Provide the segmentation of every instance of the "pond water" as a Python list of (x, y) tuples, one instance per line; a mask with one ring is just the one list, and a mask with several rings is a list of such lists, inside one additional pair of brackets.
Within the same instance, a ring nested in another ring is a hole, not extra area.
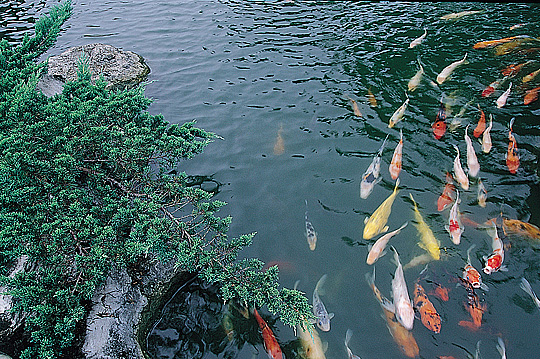
[[(503, 338), (509, 358), (532, 358), (540, 351), (540, 312), (519, 284), (525, 276), (540, 295), (540, 249), (531, 242), (498, 232), (505, 245), (504, 263), (509, 270), (481, 276), (489, 291), (475, 290), (484, 308), (480, 329), (472, 330), (462, 324), (472, 319), (467, 309), (467, 290), (457, 283), (467, 259), (467, 250), (472, 244), (471, 263), (480, 271), (493, 246), (487, 230), (477, 226), (498, 215), (540, 225), (538, 164), (540, 100), (524, 105), (525, 90), (540, 86), (540, 76), (525, 84), (523, 76), (540, 68), (539, 51), (507, 47), (510, 53), (497, 55), (495, 48), (472, 49), (477, 42), (519, 35), (540, 36), (540, 6), (533, 4), (262, 1), (136, 1), (74, 0), (73, 13), (49, 55), (56, 55), (72, 46), (100, 42), (136, 52), (146, 59), (151, 69), (145, 94), (155, 100), (149, 111), (162, 114), (173, 124), (196, 119), (198, 126), (224, 137), (209, 145), (202, 155), (180, 164), (179, 169), (200, 177), (203, 187), (216, 191), (215, 198), (229, 203), (219, 214), (233, 216), (230, 236), (256, 232), (253, 245), (241, 253), (280, 266), (280, 284), (291, 289), (296, 284), (310, 299), (318, 279), (327, 274), (321, 297), (328, 311), (334, 313), (329, 332), (318, 331), (329, 358), (347, 358), (344, 340), (348, 328), (353, 334), (348, 347), (361, 358), (401, 358), (405, 356), (390, 334), (382, 310), (364, 276), (376, 269), (375, 283), (385, 297), (391, 298), (391, 282), (396, 268), (391, 250), (371, 266), (365, 263), (370, 241), (363, 239), (364, 222), (393, 191), (395, 183), (388, 172), (393, 153), (403, 131), (403, 162), (399, 187), (388, 221), (390, 231), (410, 222), (389, 244), (395, 247), (403, 264), (427, 252), (419, 246), (411, 194), (415, 197), (421, 215), (441, 244), (441, 259), (425, 264), (407, 268), (404, 273), (411, 299), (417, 278), (443, 320), (440, 333), (431, 332), (416, 318), (412, 331), (422, 359), (449, 356), (462, 359), (474, 354), (478, 342), (483, 357), (501, 357), (496, 348), (498, 337)], [(255, 320), (223, 305), (213, 288), (195, 281), (180, 289), (167, 305), (147, 340), (150, 358), (267, 358)], [(445, 186), (446, 172), (452, 173), (458, 146), (462, 165), (467, 172), (465, 129), (467, 125), (480, 166), (478, 178), (470, 176), (470, 188), (465, 190), (455, 181), (460, 197), (459, 209), (464, 228), (459, 245), (453, 243), (446, 229), (451, 205), (439, 212), (436, 203)], [(16, 21), (33, 23), (34, 16), (55, 1), (12, 1), (11, 8), (26, 7), (25, 17), (14, 15), (4, 22), (12, 39), (21, 38)], [(261, 308), (261, 315), (268, 321), (288, 359), (299, 353), (295, 332)], [(360, 181), (387, 135), (388, 140), (382, 152), (381, 180), (366, 199), (360, 197)], [(479, 107), (493, 120), (491, 152), (485, 154), (473, 133), (480, 116)], [(509, 124), (511, 119), (521, 162), (516, 174), (510, 173), (505, 162), (509, 139)], [(493, 81), (504, 78), (501, 69), (533, 59), (487, 98), (481, 92)], [(434, 138), (432, 128), (442, 100), (448, 127), (441, 139)], [(447, 80), (438, 86), (434, 81), (443, 68), (467, 55), (468, 62), (458, 66)], [(319, 238), (314, 251), (310, 250), (305, 235), (305, 210)], [(389, 118), (409, 97), (403, 119), (390, 129)], [(408, 82), (419, 70), (418, 58), (425, 71), (415, 91), (408, 91)], [(487, 206), (481, 207), (476, 198), (480, 178), (487, 191)], [(432, 294), (437, 282), (450, 290), (447, 302)], [(498, 108), (495, 101), (512, 82), (513, 88), (504, 107)], [(234, 333), (228, 338), (222, 325), (225, 317), (233, 323)], [(445, 14), (479, 10), (451, 20), (440, 19)], [(424, 34), (428, 34), (420, 45), (409, 49), (410, 42)], [(350, 98), (356, 101), (361, 116), (355, 115)], [(370, 90), (378, 105), (367, 100)], [(527, 49), (540, 47), (532, 42)]]

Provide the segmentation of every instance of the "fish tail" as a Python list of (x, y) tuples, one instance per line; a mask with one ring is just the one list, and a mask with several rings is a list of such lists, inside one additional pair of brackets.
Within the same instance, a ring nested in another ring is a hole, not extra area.
[(400, 139), (401, 143), (403, 140), (403, 136), (402, 129), (400, 129)]
[(511, 132), (512, 130), (513, 132), (513, 126), (515, 119), (515, 117), (513, 117), (510, 121), (509, 127)]
[(523, 276), (521, 280), (520, 286), (537, 304), (538, 300), (538, 299), (531, 286), (527, 279), (526, 280)]
[(297, 288), (300, 282), (300, 280), (299, 280), (295, 281), (295, 283), (293, 289), (296, 290), (297, 290)]
[(381, 156), (384, 148), (386, 144), (387, 140), (389, 136), (389, 135), (388, 133), (380, 148), (378, 152), (378, 155)]
[(506, 358), (506, 351), (504, 342), (501, 337), (498, 337), (498, 343), (496, 347), (500, 354), (502, 358)]
[(394, 259), (396, 263), (396, 265), (400, 266), (399, 255), (396, 249), (394, 248), (396, 247), (391, 246), (391, 248), (394, 252)]
[(375, 267), (373, 267), (373, 274), (371, 275), (368, 273), (365, 274), (365, 277), (367, 282), (370, 286), (374, 286), (375, 284)]
[(408, 224), (408, 221), (404, 223), (404, 225), (403, 223), (401, 227), (399, 227), (397, 231), (399, 232), (400, 231), (405, 228)]
[(395, 184), (394, 191), (393, 191), (394, 193), (397, 192), (398, 187), (400, 183), (400, 181), (399, 177), (398, 177)]
[(316, 291), (321, 294), (321, 289), (320, 289), (324, 283), (327, 277), (327, 274), (324, 274), (318, 281), (316, 285), (315, 290)]
[(352, 331), (351, 329), (347, 329), (345, 339), (345, 346), (348, 347), (348, 345), (352, 336)]
[(412, 193), (409, 193), (411, 199), (416, 210), (418, 209), (417, 204), (413, 197)]
[(495, 223), (496, 222), (493, 222), (491, 227), (489, 227), (486, 229), (488, 234), (489, 235), (493, 238), (497, 236), (497, 227)]

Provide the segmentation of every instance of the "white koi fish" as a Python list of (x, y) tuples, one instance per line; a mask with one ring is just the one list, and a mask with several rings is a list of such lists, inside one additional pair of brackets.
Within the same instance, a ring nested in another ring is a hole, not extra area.
[(436, 79), (436, 80), (439, 85), (443, 83), (451, 74), (457, 67), (465, 63), (466, 63), (466, 61), (467, 53), (466, 53), (463, 59), (458, 61), (456, 61), (445, 67), (439, 74)]
[(461, 164), (459, 156), (460, 156), (459, 150), (457, 146), (453, 145), (457, 152), (456, 158), (454, 160), (454, 172), (456, 179), (460, 184), (464, 190), (468, 190), (469, 188), (469, 181), (467, 176), (463, 170)]
[(496, 100), (497, 108), (502, 108), (506, 103), (511, 91), (512, 86), (512, 82), (510, 82), (510, 84), (507, 90)]
[(471, 140), (467, 133), (469, 126), (470, 125), (467, 125), (464, 137), (467, 147), (467, 162), (469, 173), (472, 177), (477, 177), (480, 168), (474, 148)]
[(502, 240), (498, 237), (497, 228), (495, 223), (493, 223), (491, 228), (488, 228), (488, 233), (492, 238), (492, 246), (493, 250), (491, 255), (489, 257), (483, 256), (486, 262), (483, 270), (486, 274), (490, 274), (499, 271), (507, 271), (506, 267), (502, 264), (504, 260), (504, 251), (503, 244)]
[(520, 286), (532, 299), (535, 305), (540, 309), (540, 301), (534, 292), (529, 282), (523, 277), (522, 276)]
[(322, 286), (327, 277), (325, 273), (319, 280), (316, 285), (315, 289), (313, 293), (313, 312), (316, 317), (316, 323), (319, 328), (323, 331), (330, 331), (330, 319), (334, 318), (334, 313), (328, 313), (324, 305), (319, 296), (321, 286)]
[(477, 195), (478, 203), (481, 207), (485, 208), (486, 206), (487, 195), (487, 191), (481, 180), (479, 178), (478, 184), (478, 188)]
[(413, 92), (418, 86), (421, 80), (424, 73), (424, 70), (421, 63), (419, 58), (418, 61), (420, 68), (414, 76), (409, 80), (408, 85), (408, 90), (411, 92)]
[(464, 16), (469, 15), (480, 13), (481, 13), (485, 10), (474, 10), (472, 11), (464, 11), (456, 13), (453, 13), (442, 16), (441, 17), (440, 19), (446, 20), (450, 20), (457, 19)]
[(490, 113), (490, 123), (489, 125), (483, 133), (482, 144), (482, 149), (484, 153), (489, 153), (492, 147), (492, 143), (491, 139), (490, 132), (492, 128), (492, 116)]
[(390, 118), (388, 127), (391, 128), (401, 120), (404, 114), (409, 103), (409, 98), (407, 94), (406, 92), (406, 94), (407, 98), (403, 104), (395, 111), (391, 118)]
[(370, 249), (367, 258), (366, 262), (369, 266), (373, 264), (381, 257), (387, 252), (384, 250), (389, 240), (398, 233), (409, 224), (406, 221), (401, 227), (380, 237)]
[(459, 211), (458, 204), (460, 201), (459, 196), (459, 192), (460, 191), (456, 190), (456, 199), (450, 211), (449, 224), (445, 226), (446, 230), (448, 231), (451, 236), (452, 242), (457, 245), (460, 243), (460, 239), (463, 232), (464, 228), (459, 217)]
[(312, 224), (309, 220), (308, 218), (307, 203), (307, 199), (305, 200), (306, 206), (305, 219), (306, 235), (308, 243), (310, 250), (315, 250), (316, 246), (317, 238), (317, 234)]
[(367, 169), (362, 176), (362, 180), (360, 186), (360, 197), (365, 199), (369, 196), (372, 191), (374, 187), (381, 179), (379, 178), (382, 153), (388, 138), (388, 134), (374, 157), (371, 163)]
[(387, 221), (390, 214), (392, 205), (398, 192), (397, 188), (400, 182), (399, 177), (396, 181), (395, 187), (393, 192), (374, 212), (371, 217), (365, 219), (364, 221), (365, 225), (363, 233), (363, 239), (370, 239), (379, 234), (387, 231), (389, 226), (386, 226)]
[(408, 330), (412, 330), (414, 322), (414, 309), (408, 293), (407, 286), (405, 280), (402, 266), (399, 260), (399, 256), (397, 250), (392, 246), (391, 248), (395, 251), (394, 257), (397, 267), (392, 283), (392, 292), (393, 302), (395, 309), (395, 315), (397, 320)]
[(422, 43), (426, 37), (427, 35), (427, 30), (426, 28), (424, 34), (414, 40), (409, 44), (409, 48), (413, 48), (418, 45)]
[(400, 140), (394, 151), (389, 169), (390, 174), (392, 179), (395, 180), (398, 178), (402, 168), (402, 158), (403, 140), (403, 136), (401, 128), (400, 131)]
[(354, 354), (353, 353), (349, 347), (348, 345), (352, 336), (352, 331), (349, 329), (347, 329), (344, 344), (345, 342), (345, 347), (347, 351), (349, 359), (361, 359), (360, 357)]
[(501, 359), (507, 359), (506, 356), (506, 350), (504, 342), (501, 337), (498, 337), (498, 343), (496, 346), (496, 348), (501, 356)]

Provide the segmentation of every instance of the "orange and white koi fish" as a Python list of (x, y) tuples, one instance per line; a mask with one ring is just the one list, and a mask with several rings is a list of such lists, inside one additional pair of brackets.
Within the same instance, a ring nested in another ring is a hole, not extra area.
[(284, 139), (283, 139), (282, 135), (283, 131), (283, 127), (281, 123), (280, 126), (280, 127), (277, 133), (277, 135), (274, 146), (273, 153), (276, 155), (281, 155), (284, 153), (285, 149)]
[(464, 230), (464, 228), (459, 217), (459, 212), (458, 203), (460, 202), (459, 195), (459, 191), (456, 190), (456, 199), (450, 211), (449, 220), (449, 224), (445, 226), (446, 229), (449, 233), (451, 237), (453, 243), (457, 245), (460, 243), (461, 236)]
[(442, 15), (440, 19), (447, 20), (452, 20), (460, 18), (467, 15), (470, 15), (484, 12), (484, 10), (474, 10), (470, 11), (464, 11), (456, 13), (451, 13), (443, 16)]
[(330, 331), (330, 320), (334, 317), (334, 313), (328, 313), (323, 303), (320, 298), (319, 294), (321, 290), (322, 285), (325, 281), (328, 275), (324, 274), (318, 281), (314, 290), (313, 295), (313, 312), (316, 318), (316, 323), (319, 328), (323, 331)]
[(405, 93), (407, 97), (407, 98), (403, 104), (394, 112), (389, 121), (389, 123), (388, 127), (391, 128), (401, 120), (405, 112), (410, 100), (407, 94), (408, 93)]
[(478, 185), (477, 197), (478, 203), (479, 205), (484, 208), (486, 207), (487, 193), (487, 191), (481, 180), (479, 178)]
[(484, 111), (481, 109), (479, 103), (478, 106), (480, 113), (480, 117), (478, 123), (473, 132), (474, 137), (479, 138), (485, 130), (486, 126), (485, 115)]
[(319, 335), (317, 331), (311, 323), (304, 322), (305, 329), (302, 325), (297, 325), (297, 330), (302, 352), (301, 354), (302, 358), (309, 359), (326, 359), (325, 354), (321, 340)]
[(413, 48), (418, 45), (422, 43), (426, 37), (427, 35), (427, 29), (425, 29), (424, 34), (419, 37), (415, 39), (409, 44), (409, 48)]
[(460, 183), (461, 187), (465, 190), (469, 190), (469, 180), (462, 168), (460, 160), (460, 153), (458, 147), (455, 145), (453, 145), (457, 152), (457, 154), (454, 160), (454, 172), (456, 180)]
[(511, 91), (512, 86), (512, 82), (511, 82), (507, 90), (497, 99), (496, 103), (498, 108), (502, 108), (506, 103)]
[(474, 45), (473, 44), (473, 49), (479, 49), (492, 47), (509, 42), (511, 42), (517, 39), (528, 38), (529, 38), (529, 36), (523, 35), (516, 35), (518, 36), (514, 36), (501, 39), (484, 41), (479, 42)]
[(489, 257), (483, 256), (486, 262), (483, 269), (484, 273), (489, 274), (499, 271), (507, 271), (506, 267), (502, 264), (504, 260), (504, 253), (503, 242), (499, 237), (497, 233), (497, 228), (494, 222), (491, 228), (488, 228), (488, 233), (492, 238), (492, 245), (493, 251)]
[(502, 70), (502, 74), (505, 76), (512, 77), (516, 75), (520, 72), (522, 68), (532, 62), (532, 60), (529, 60), (529, 61), (519, 64), (513, 64), (509, 65), (504, 69)]
[(351, 103), (355, 116), (359, 117), (363, 117), (363, 116), (359, 109), (357, 102), (349, 96), (346, 96), (346, 97)]
[(523, 277), (522, 276), (520, 286), (532, 299), (535, 305), (540, 309), (540, 300), (534, 292), (529, 282)]
[(395, 315), (397, 320), (408, 330), (412, 330), (414, 322), (414, 311), (412, 303), (409, 297), (402, 266), (399, 260), (399, 256), (396, 249), (393, 246), (391, 247), (394, 251), (394, 257), (397, 267), (392, 283), (392, 292), (393, 302), (395, 309)]
[(509, 140), (508, 149), (506, 156), (506, 163), (508, 168), (511, 173), (515, 174), (519, 167), (520, 161), (517, 146), (517, 142), (512, 132), (513, 124), (516, 118), (512, 118), (509, 126), (510, 128), (508, 138), (509, 136)]
[(401, 227), (380, 237), (370, 249), (367, 258), (366, 262), (369, 266), (373, 264), (381, 257), (386, 253), (384, 250), (389, 240), (394, 236), (400, 233), (402, 229), (408, 225), (408, 222), (405, 222)]
[(267, 351), (269, 358), (274, 359), (282, 359), (283, 357), (282, 351), (272, 331), (266, 322), (264, 321), (255, 308), (253, 308), (253, 313), (260, 328), (262, 333), (263, 341), (266, 352)]
[(518, 28), (520, 28), (526, 25), (525, 23), (520, 23), (518, 24), (513, 25), (508, 29), (510, 30), (514, 30)]
[(474, 289), (470, 283), (466, 279), (459, 278), (464, 287), (467, 289), (468, 295), (468, 300), (466, 304), (465, 302), (465, 307), (471, 316), (472, 321), (459, 321), (458, 325), (462, 326), (475, 331), (481, 327), (483, 313), (487, 308), (487, 306), (480, 304), (479, 298), (474, 291)]
[(480, 273), (472, 266), (471, 261), (470, 254), (475, 245), (471, 245), (467, 251), (467, 263), (464, 268), (463, 275), (463, 279), (467, 281), (475, 289), (479, 288), (488, 291), (489, 289), (486, 284), (483, 283)]
[(368, 272), (366, 275), (366, 279), (383, 310), (389, 331), (401, 351), (409, 358), (415, 358), (419, 356), (419, 348), (415, 339), (413, 336), (412, 331), (407, 330), (404, 326), (399, 323), (395, 317), (393, 304), (385, 297), (381, 293), (379, 289), (375, 285), (375, 266), (371, 277)]
[(480, 168), (474, 148), (471, 140), (467, 133), (469, 126), (470, 125), (467, 125), (464, 137), (467, 147), (467, 162), (469, 176), (470, 175), (474, 177), (477, 177)]
[(525, 105), (529, 105), (530, 104), (538, 99), (538, 92), (539, 94), (540, 87), (537, 87), (526, 91), (526, 93), (524, 97), (524, 103)]
[(467, 53), (466, 53), (463, 59), (458, 61), (456, 61), (445, 67), (439, 74), (436, 79), (436, 80), (439, 85), (443, 83), (451, 74), (457, 67), (465, 63), (466, 63)]
[(495, 92), (508, 77), (509, 76), (507, 76), (502, 79), (499, 79), (491, 83), (482, 91), (481, 96), (484, 97), (488, 97)]
[(435, 139), (439, 139), (445, 134), (446, 130), (446, 112), (445, 105), (444, 105), (442, 97), (441, 98), (439, 109), (437, 113), (435, 122), (432, 124), (432, 128)]
[[(427, 251), (431, 258), (431, 259), (438, 260), (440, 259), (440, 243), (435, 237), (432, 231), (424, 220), (419, 210), (416, 202), (413, 197), (411, 193), (409, 194), (414, 206), (414, 214), (416, 223), (413, 222), (418, 231), (418, 235), (420, 236), (420, 240), (419, 246)], [(420, 257), (419, 255), (418, 260), (420, 261), (424, 261), (426, 257)], [(408, 264), (412, 265), (412, 261)]]
[(372, 216), (365, 218), (364, 222), (365, 224), (363, 232), (363, 239), (370, 239), (379, 234), (387, 231), (388, 227), (386, 224), (388, 220), (389, 216), (391, 212), (391, 208), (396, 197), (398, 192), (398, 188), (400, 181), (398, 177), (394, 189), (391, 195), (373, 212)]
[(439, 211), (443, 211), (449, 204), (453, 202), (453, 199), (455, 191), (455, 187), (453, 183), (453, 179), (451, 175), (447, 171), (446, 176), (446, 184), (442, 193), (439, 197), (437, 202), (438, 210)]
[(377, 101), (374, 95), (371, 90), (371, 88), (368, 88), (367, 98), (369, 102), (371, 107), (377, 107)]
[(424, 74), (424, 70), (419, 58), (417, 60), (420, 67), (420, 68), (414, 76), (409, 80), (408, 85), (408, 89), (411, 93), (412, 92), (417, 88)]
[(307, 198), (305, 201), (306, 205), (305, 218), (306, 236), (310, 250), (315, 250), (316, 246), (317, 238), (317, 234), (311, 222), (310, 222), (308, 218), (307, 203)]
[(523, 77), (522, 82), (524, 83), (528, 82), (532, 80), (540, 73), (540, 69), (537, 70)]
[(348, 345), (352, 336), (352, 331), (349, 329), (347, 329), (344, 344), (345, 342), (345, 347), (348, 354), (348, 358), (351, 359), (361, 359), (359, 356), (355, 355), (349, 347)]
[(398, 178), (402, 168), (402, 158), (403, 140), (403, 136), (401, 128), (400, 130), (400, 140), (394, 151), (391, 162), (389, 167), (389, 171), (392, 179), (395, 180)]
[(540, 228), (530, 223), (525, 222), (515, 219), (503, 218), (503, 223), (502, 227), (505, 235), (515, 235), (527, 238), (533, 240), (540, 240)]
[(490, 134), (490, 132), (492, 128), (493, 123), (492, 119), (492, 115), (490, 113), (490, 123), (487, 129), (483, 131), (482, 145), (482, 149), (484, 153), (489, 153), (492, 147), (492, 142)]
[(436, 333), (440, 333), (441, 327), (441, 318), (434, 306), (427, 296), (424, 289), (417, 280), (415, 283), (414, 296), (414, 306), (420, 314), (421, 320), (424, 326), (430, 330)]
[(360, 198), (366, 199), (371, 193), (374, 187), (381, 179), (379, 178), (381, 161), (382, 153), (387, 141), (389, 135), (387, 135), (377, 153), (370, 164), (367, 169), (362, 176), (362, 180), (360, 186)]

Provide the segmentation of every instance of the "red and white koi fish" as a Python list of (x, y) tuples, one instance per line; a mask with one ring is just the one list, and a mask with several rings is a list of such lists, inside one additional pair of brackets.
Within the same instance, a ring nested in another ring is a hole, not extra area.
[(490, 123), (487, 129), (483, 131), (482, 145), (482, 149), (484, 153), (489, 153), (492, 147), (492, 142), (490, 134), (490, 132), (492, 128), (493, 123), (492, 119), (492, 115), (490, 113)]
[(265, 349), (267, 352), (270, 359), (282, 359), (283, 357), (282, 351), (272, 331), (266, 322), (264, 321), (255, 308), (253, 308), (253, 313), (257, 321), (262, 333), (263, 341)]
[(522, 82), (524, 83), (528, 82), (532, 80), (539, 74), (540, 74), (540, 69), (537, 70), (523, 77)]
[(478, 103), (478, 108), (480, 112), (480, 117), (478, 123), (473, 132), (474, 137), (479, 138), (485, 130), (486, 126), (485, 115), (484, 111), (481, 109), (479, 104)]
[(437, 113), (435, 122), (432, 124), (432, 128), (435, 139), (439, 139), (445, 134), (446, 130), (446, 109), (441, 96), (441, 99), (439, 109)]
[(478, 183), (478, 187), (477, 196), (478, 203), (481, 207), (485, 208), (486, 206), (487, 192), (484, 185), (483, 186), (483, 182), (479, 179)]
[(389, 169), (390, 174), (392, 179), (395, 180), (398, 178), (402, 168), (402, 158), (403, 140), (403, 136), (401, 128), (400, 131), (400, 140), (394, 151)]
[(484, 273), (489, 274), (499, 271), (507, 271), (506, 267), (502, 264), (504, 260), (504, 253), (503, 242), (499, 237), (497, 232), (497, 228), (495, 223), (493, 223), (491, 228), (488, 228), (488, 232), (492, 239), (492, 245), (493, 251), (489, 257), (483, 256), (486, 262), (483, 269)]
[(467, 53), (466, 53), (463, 59), (458, 61), (456, 61), (445, 67), (439, 74), (436, 79), (436, 80), (439, 85), (443, 83), (451, 74), (457, 67), (465, 63), (467, 57)]
[(441, 211), (445, 209), (453, 200), (455, 191), (455, 187), (453, 183), (453, 179), (450, 173), (446, 172), (446, 184), (442, 193), (439, 197), (437, 203), (438, 207), (438, 211)]
[(367, 257), (366, 264), (370, 265), (374, 264), (377, 260), (385, 254), (384, 250), (389, 240), (394, 236), (400, 233), (400, 231), (408, 225), (408, 222), (405, 222), (401, 227), (380, 237), (370, 249)]
[(469, 126), (470, 125), (467, 125), (464, 137), (467, 147), (467, 163), (469, 172), (468, 173), (472, 176), (476, 178), (480, 169), (480, 168), (474, 148), (471, 140), (467, 133)]
[(426, 28), (424, 34), (414, 40), (409, 44), (409, 48), (413, 48), (418, 45), (422, 43), (426, 37), (427, 35), (427, 30)]
[(424, 70), (419, 58), (417, 58), (420, 68), (414, 76), (409, 80), (408, 85), (408, 90), (411, 92), (413, 92), (418, 86), (421, 80), (424, 73)]
[(469, 180), (462, 168), (459, 156), (460, 156), (459, 150), (457, 146), (453, 145), (457, 152), (457, 154), (454, 160), (454, 172), (456, 179), (464, 190), (468, 190), (469, 188)]
[(401, 120), (405, 112), (410, 100), (407, 94), (408, 93), (405, 93), (407, 97), (407, 98), (403, 104), (398, 108), (390, 118), (388, 127), (391, 128)]
[(519, 64), (513, 64), (509, 65), (504, 69), (502, 70), (502, 74), (505, 76), (512, 77), (516, 75), (520, 72), (522, 68), (532, 62), (532, 60), (527, 61), (527, 62)]
[(399, 256), (396, 249), (393, 246), (391, 247), (394, 251), (394, 257), (397, 267), (392, 283), (392, 292), (393, 302), (395, 309), (395, 315), (397, 320), (408, 330), (412, 330), (414, 322), (414, 309), (408, 293), (407, 286), (405, 280), (402, 266), (399, 260)]
[(508, 77), (509, 76), (505, 76), (503, 79), (499, 79), (493, 82), (485, 88), (481, 94), (482, 97), (488, 97), (492, 94), (501, 86), (503, 82), (505, 82)]
[(446, 230), (448, 231), (451, 236), (452, 242), (457, 245), (460, 243), (461, 234), (464, 232), (464, 228), (459, 217), (459, 212), (458, 203), (460, 202), (459, 195), (459, 191), (456, 190), (456, 199), (450, 211), (449, 224), (445, 226)]
[(508, 150), (506, 156), (506, 163), (508, 168), (510, 172), (514, 174), (516, 173), (520, 163), (519, 155), (517, 151), (517, 141), (512, 133), (512, 129), (515, 118), (512, 118), (510, 122), (509, 139)]
[(496, 103), (498, 108), (502, 108), (506, 103), (511, 91), (512, 86), (512, 82), (511, 82), (507, 90), (497, 99)]
[(510, 30), (514, 30), (518, 28), (522, 27), (526, 25), (525, 23), (520, 23), (518, 24), (513, 25), (508, 29)]
[(368, 168), (362, 176), (362, 180), (360, 186), (360, 197), (365, 199), (369, 196), (372, 191), (374, 187), (381, 179), (379, 178), (382, 153), (388, 138), (388, 134)]
[(486, 284), (483, 283), (480, 273), (473, 267), (471, 263), (470, 254), (475, 245), (474, 244), (469, 247), (467, 251), (467, 263), (464, 268), (463, 275), (463, 279), (469, 282), (472, 287), (476, 289), (479, 288), (485, 290), (483, 291), (488, 291), (489, 289)]
[(538, 95), (540, 88), (540, 87), (537, 87), (526, 91), (526, 93), (524, 97), (524, 104), (526, 105), (530, 104), (538, 99)]

